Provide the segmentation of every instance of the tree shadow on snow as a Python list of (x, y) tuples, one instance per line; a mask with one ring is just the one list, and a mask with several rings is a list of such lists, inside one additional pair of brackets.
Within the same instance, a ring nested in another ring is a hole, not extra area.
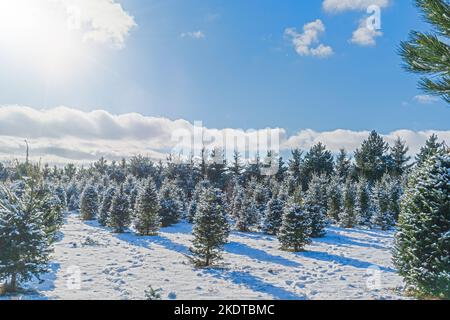
[(306, 296), (300, 296), (287, 290), (263, 281), (261, 278), (254, 276), (247, 272), (235, 271), (231, 271), (220, 269), (209, 269), (204, 271), (216, 278), (228, 281), (230, 281), (235, 284), (244, 286), (251, 290), (271, 295), (274, 299), (285, 300), (306, 300)]
[(255, 260), (262, 261), (279, 264), (288, 267), (300, 267), (301, 264), (284, 258), (280, 256), (276, 256), (268, 253), (262, 250), (256, 249), (249, 246), (245, 244), (236, 242), (231, 242), (226, 244), (224, 248), (226, 252), (238, 255), (244, 255), (249, 257)]
[(161, 232), (163, 233), (176, 234), (183, 234), (188, 235), (192, 234), (192, 231), (193, 225), (186, 222), (181, 222), (175, 225), (163, 228), (161, 228)]
[[(122, 233), (118, 234), (112, 232), (111, 228), (100, 225), (97, 220), (93, 220), (89, 221), (85, 221), (84, 223), (89, 226), (101, 229), (107, 231), (111, 233), (118, 239), (129, 243), (133, 245), (149, 249), (151, 244), (155, 244), (160, 245), (169, 250), (175, 251), (185, 255), (189, 255), (189, 249), (185, 246), (181, 244), (176, 243), (166, 237), (161, 235), (155, 236), (140, 236), (133, 232), (129, 231)], [(189, 224), (181, 223), (180, 224), (173, 226), (161, 229), (161, 232), (166, 233), (173, 233), (171, 234), (180, 233), (189, 233), (192, 228)]]
[(256, 240), (274, 241), (276, 238), (277, 237), (269, 235), (261, 233), (257, 233), (251, 232), (253, 233), (246, 233), (237, 231), (233, 231), (232, 230), (231, 235), (240, 237)]
[(350, 266), (361, 269), (367, 269), (373, 267), (379, 268), (381, 271), (394, 273), (397, 271), (388, 267), (380, 266), (376, 264), (365, 261), (362, 261), (357, 259), (340, 256), (324, 252), (310, 251), (306, 251), (304, 252), (300, 252), (294, 253), (298, 256), (317, 260), (329, 262), (335, 262), (344, 266)]
[(333, 231), (338, 232), (338, 231), (356, 234), (365, 235), (378, 238), (391, 239), (393, 236), (393, 231), (372, 230), (358, 229), (354, 228), (350, 229), (344, 229), (334, 226), (330, 226), (326, 229)]
[(145, 248), (150, 249), (150, 245), (153, 244), (160, 245), (166, 249), (174, 251), (185, 255), (189, 255), (189, 249), (184, 245), (176, 243), (169, 239), (165, 237), (160, 235), (156, 236), (138, 236), (132, 233), (124, 233), (120, 234), (115, 234), (115, 237), (120, 240), (125, 241), (133, 245)]
[(360, 239), (349, 237), (338, 233), (330, 229), (325, 237), (321, 238), (315, 238), (314, 241), (315, 242), (330, 244), (341, 245), (356, 246), (384, 250), (388, 250), (388, 248), (384, 246), (375, 243), (365, 242), (359, 241)]

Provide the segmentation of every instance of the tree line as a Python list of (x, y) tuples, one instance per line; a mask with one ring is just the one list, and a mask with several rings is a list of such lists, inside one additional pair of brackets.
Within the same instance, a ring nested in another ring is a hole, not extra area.
[[(127, 160), (107, 162), (103, 157), (88, 167), (78, 167), (71, 163), (61, 168), (18, 162), (13, 166), (0, 165), (0, 177), (4, 182), (0, 194), (0, 247), (9, 249), (0, 252), (0, 279), (6, 280), (10, 291), (17, 290), (18, 284), (42, 273), (48, 261), (51, 245), (56, 239), (66, 211), (78, 213), (82, 220), (94, 220), (116, 233), (131, 231), (143, 236), (155, 236), (161, 228), (185, 221), (193, 224), (191, 252), (191, 259), (198, 267), (208, 267), (220, 261), (223, 248), (231, 231), (248, 232), (261, 232), (278, 237), (282, 251), (304, 251), (312, 239), (326, 236), (327, 225), (334, 224), (344, 228), (373, 228), (386, 230), (411, 227), (407, 215), (414, 211), (405, 196), (414, 197), (413, 188), (417, 188), (418, 172), (436, 164), (437, 158), (441, 157), (439, 166), (448, 164), (448, 147), (433, 134), (413, 160), (409, 157), (406, 143), (399, 139), (391, 146), (374, 130), (351, 156), (342, 149), (336, 157), (320, 142), (307, 151), (293, 150), (288, 161), (269, 152), (265, 158), (245, 163), (237, 151), (229, 162), (219, 150), (203, 151), (201, 159), (192, 158), (186, 161), (174, 161), (172, 155), (164, 162), (154, 163), (151, 159), (139, 155)], [(417, 243), (400, 231), (396, 241), (396, 263), (405, 279), (417, 279), (409, 277), (411, 268), (404, 258), (408, 256), (406, 249)], [(438, 228), (448, 228), (448, 174), (438, 177), (446, 193), (433, 201), (443, 200), (442, 206), (430, 212), (441, 216)], [(261, 169), (271, 161), (278, 161), (279, 171), (271, 176), (261, 175)], [(448, 253), (448, 238), (443, 239), (439, 248), (441, 254)], [(444, 258), (439, 270), (448, 271), (448, 259)], [(430, 224), (427, 231), (432, 239), (435, 226)], [(448, 289), (444, 281), (440, 286), (440, 293)], [(430, 263), (430, 273), (435, 272), (436, 264)], [(430, 283), (428, 275), (422, 283)], [(422, 282), (410, 282), (418, 287)], [(16, 236), (23, 240), (18, 243)]]

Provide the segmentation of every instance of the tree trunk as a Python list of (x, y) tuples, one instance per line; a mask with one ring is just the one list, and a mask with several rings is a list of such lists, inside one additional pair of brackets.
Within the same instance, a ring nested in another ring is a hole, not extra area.
[(7, 286), (6, 290), (10, 292), (16, 292), (17, 290), (17, 276), (15, 273), (11, 275), (10, 283)]

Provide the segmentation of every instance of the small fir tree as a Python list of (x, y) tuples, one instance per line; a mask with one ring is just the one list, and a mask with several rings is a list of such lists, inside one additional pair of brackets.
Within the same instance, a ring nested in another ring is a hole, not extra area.
[(349, 179), (348, 179), (344, 187), (343, 204), (343, 210), (339, 216), (339, 225), (344, 228), (353, 228), (356, 223), (356, 213), (355, 211), (356, 195), (354, 183)]
[(123, 185), (114, 196), (112, 203), (108, 221), (108, 226), (113, 229), (114, 233), (123, 233), (130, 224), (131, 217), (130, 216), (130, 212), (129, 201), (128, 197), (124, 191)]
[(371, 221), (373, 213), (372, 200), (371, 202), (372, 197), (370, 187), (367, 181), (363, 178), (361, 178), (356, 187), (356, 201), (355, 212), (358, 225), (367, 227), (371, 227)]
[(207, 267), (211, 265), (222, 258), (222, 253), (223, 247), (227, 241), (229, 234), (229, 227), (224, 208), (224, 197), (220, 190), (209, 187), (202, 190), (196, 214), (194, 220), (193, 236), (194, 236), (190, 250), (194, 256), (194, 261), (197, 266), (202, 267)]
[(178, 223), (181, 217), (182, 209), (178, 196), (177, 190), (174, 184), (168, 181), (164, 181), (159, 197), (160, 201), (160, 209), (159, 214), (161, 222), (161, 227), (167, 227), (172, 225)]
[(103, 199), (102, 203), (100, 207), (98, 221), (101, 226), (106, 226), (108, 223), (109, 215), (111, 208), (113, 199), (116, 192), (116, 188), (114, 186), (110, 186), (106, 191), (103, 197)]
[(90, 185), (88, 185), (84, 188), (80, 201), (80, 212), (82, 220), (92, 220), (96, 217), (98, 209), (98, 196), (97, 191), (94, 186)]
[(284, 203), (277, 195), (274, 195), (267, 205), (264, 221), (262, 228), (263, 232), (264, 232), (270, 235), (276, 235), (281, 227), (283, 215)]
[(158, 196), (155, 184), (152, 178), (149, 178), (147, 181), (145, 186), (140, 193), (138, 197), (137, 204), (135, 227), (140, 235), (149, 236), (157, 235), (157, 233), (160, 227), (160, 219), (159, 214), (160, 208)]
[(310, 237), (311, 231), (311, 221), (309, 216), (302, 209), (299, 205), (290, 203), (286, 207), (284, 211), (281, 227), (277, 236), (282, 250), (298, 252), (303, 251), (305, 246), (311, 243)]
[(316, 238), (323, 237), (326, 233), (325, 229), (328, 223), (326, 218), (327, 206), (327, 194), (326, 189), (327, 183), (327, 179), (325, 176), (313, 175), (304, 199), (304, 209), (305, 213), (309, 215), (311, 222), (311, 237)]

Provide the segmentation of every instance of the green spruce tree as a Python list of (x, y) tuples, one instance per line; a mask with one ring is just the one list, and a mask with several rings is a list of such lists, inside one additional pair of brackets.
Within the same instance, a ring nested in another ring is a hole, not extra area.
[(262, 228), (263, 232), (264, 232), (270, 235), (276, 235), (281, 227), (283, 215), (284, 203), (278, 196), (279, 195), (274, 195), (268, 203), (266, 210), (263, 224)]
[(111, 208), (113, 199), (116, 192), (116, 187), (114, 186), (110, 186), (106, 191), (103, 197), (102, 203), (100, 207), (98, 219), (98, 221), (101, 226), (106, 226), (108, 223), (109, 215)]
[(310, 219), (311, 226), (311, 237), (316, 238), (323, 237), (326, 233), (325, 229), (328, 223), (326, 216), (327, 210), (327, 186), (328, 180), (325, 175), (320, 176), (316, 174), (314, 174), (309, 184), (309, 187), (306, 193), (304, 200), (304, 207), (305, 213), (309, 215)]
[(130, 224), (131, 220), (130, 213), (130, 207), (129, 200), (127, 195), (124, 191), (124, 187), (125, 186), (121, 185), (119, 190), (114, 195), (109, 215), (108, 223), (108, 227), (112, 228), (114, 233), (123, 233)]
[(149, 236), (156, 235), (160, 227), (160, 219), (159, 214), (160, 208), (158, 196), (155, 184), (152, 178), (149, 178), (146, 183), (145, 187), (141, 191), (138, 197), (137, 202), (135, 225), (136, 229), (140, 235)]
[(43, 214), (40, 210), (40, 202), (34, 197), (35, 193), (33, 183), (29, 181), (22, 197), (20, 198), (3, 186), (0, 190), (0, 280), (6, 281), (6, 292), (15, 292), (19, 289), (20, 283), (30, 280), (34, 277), (38, 278), (43, 273), (47, 272), (50, 250), (48, 236), (44, 230)]
[(159, 214), (162, 227), (167, 227), (177, 223), (180, 221), (182, 212), (182, 205), (179, 199), (179, 193), (176, 191), (178, 190), (174, 184), (166, 179), (163, 183), (159, 196), (160, 202), (160, 209)]
[(98, 209), (98, 195), (97, 191), (94, 186), (93, 186), (89, 184), (84, 188), (80, 201), (80, 212), (82, 220), (92, 220), (96, 217)]
[(277, 236), (282, 250), (298, 252), (303, 251), (305, 246), (311, 243), (310, 237), (311, 231), (311, 221), (308, 215), (302, 209), (299, 205), (290, 202), (285, 206), (281, 227)]
[(224, 197), (222, 193), (219, 189), (214, 189), (209, 187), (202, 190), (194, 220), (193, 237), (192, 246), (190, 249), (194, 257), (195, 264), (200, 267), (208, 267), (222, 258), (223, 247), (226, 243), (229, 235), (229, 227), (224, 207)]
[(395, 224), (394, 214), (391, 211), (391, 206), (390, 189), (391, 183), (389, 175), (385, 175), (382, 180), (377, 182), (373, 188), (372, 201), (374, 205), (374, 212), (371, 220), (373, 227), (379, 228), (382, 230), (388, 230), (392, 228)]
[(371, 190), (369, 185), (367, 181), (363, 178), (361, 178), (356, 187), (356, 197), (355, 212), (357, 223), (358, 225), (367, 227), (371, 227), (371, 223), (373, 212), (372, 199)]
[(354, 183), (349, 179), (348, 179), (345, 184), (343, 192), (343, 210), (339, 216), (339, 225), (344, 228), (353, 228), (356, 224), (356, 214), (355, 210), (356, 200), (356, 192)]
[(342, 195), (343, 190), (342, 189), (341, 178), (339, 174), (335, 174), (331, 179), (328, 185), (327, 190), (327, 204), (328, 210), (327, 214), (330, 219), (336, 222), (339, 220), (339, 215), (342, 211), (343, 200)]
[(401, 212), (395, 238), (394, 255), (394, 263), (407, 284), (422, 294), (433, 295), (450, 300), (450, 159), (450, 153), (442, 153), (428, 158), (423, 165), (415, 168), (408, 181), (401, 205)]

